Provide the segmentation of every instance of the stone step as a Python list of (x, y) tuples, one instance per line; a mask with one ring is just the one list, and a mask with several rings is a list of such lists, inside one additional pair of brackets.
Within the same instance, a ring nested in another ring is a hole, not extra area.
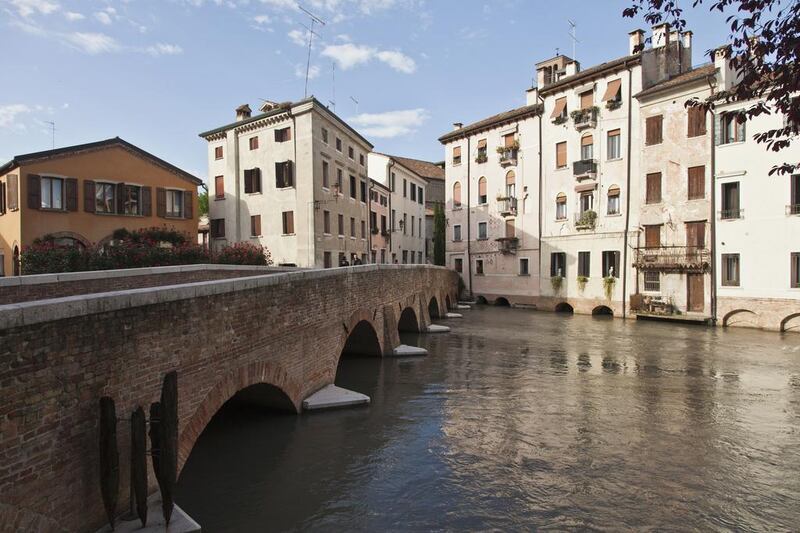
[(420, 347), (412, 346), (401, 344), (393, 350), (393, 355), (398, 356), (423, 356), (428, 355), (428, 351), (425, 349)]
[(459, 304), (455, 306), (455, 309), (460, 310), (466, 310), (471, 309), (471, 305), (461, 304)]
[(366, 395), (330, 384), (311, 395), (304, 400), (302, 404), (304, 410), (318, 410), (369, 404), (371, 399)]
[(430, 324), (427, 329), (427, 333), (445, 333), (450, 331), (450, 327), (441, 325), (434, 324)]
[(448, 312), (447, 314), (446, 312), (445, 318), (452, 319), (459, 318), (463, 318), (463, 315), (459, 313), (454, 313)]
[[(169, 533), (192, 533), (201, 532), (201, 526), (196, 522), (177, 505), (175, 504), (171, 517), (169, 528), (166, 527), (162, 512), (162, 502), (160, 493), (156, 492), (148, 498), (147, 524), (143, 529), (138, 518), (128, 521), (117, 519), (113, 531), (116, 533), (127, 533), (131, 532), (142, 533), (163, 533), (169, 531)], [(97, 531), (97, 533), (110, 533), (112, 530), (109, 524)]]

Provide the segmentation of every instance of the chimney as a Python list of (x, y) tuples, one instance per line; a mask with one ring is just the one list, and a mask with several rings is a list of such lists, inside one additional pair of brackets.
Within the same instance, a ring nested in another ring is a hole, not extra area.
[(720, 90), (727, 90), (735, 83), (734, 75), (727, 57), (727, 48), (723, 46), (718, 48), (713, 51), (713, 57), (715, 69), (717, 71), (718, 85)]
[(526, 91), (526, 105), (534, 105), (539, 103), (539, 91), (538, 87), (532, 87)]
[(651, 44), (652, 48), (657, 48), (666, 46), (669, 42), (670, 25), (666, 23), (663, 23), (652, 27), (652, 40)]
[(645, 35), (645, 31), (641, 29), (636, 29), (636, 30), (629, 32), (629, 54), (633, 55), (637, 53), (641, 53), (643, 51)]
[(453, 130), (456, 131), (462, 128), (463, 128), (463, 123), (459, 122), (455, 122), (454, 124), (453, 122)]
[(252, 113), (251, 109), (248, 104), (244, 104), (236, 108), (236, 120), (241, 121), (250, 118)]
[(565, 76), (571, 76), (577, 74), (580, 70), (580, 66), (579, 61), (573, 60), (565, 65)]
[(692, 32), (687, 30), (688, 31), (683, 32), (682, 37), (682, 46), (686, 49), (691, 49), (692, 45)]
[(262, 105), (259, 108), (262, 113), (265, 113), (282, 105), (275, 102), (267, 100), (264, 100)]

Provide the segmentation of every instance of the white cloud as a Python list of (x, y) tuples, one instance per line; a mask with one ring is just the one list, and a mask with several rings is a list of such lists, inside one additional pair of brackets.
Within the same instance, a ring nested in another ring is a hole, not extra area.
[(321, 54), (334, 60), (341, 69), (348, 70), (362, 64), (366, 64), (372, 60), (376, 59), (386, 64), (397, 71), (409, 74), (413, 73), (416, 69), (416, 63), (412, 58), (398, 51), (378, 50), (375, 48), (364, 45), (358, 45), (351, 43), (346, 43), (337, 45), (329, 45), (324, 48)]
[(24, 104), (12, 104), (8, 105), (0, 105), (0, 128), (24, 129), (24, 126), (16, 121), (17, 117), (32, 111), (30, 107)]
[(385, 63), (395, 70), (401, 72), (410, 74), (416, 71), (416, 64), (414, 60), (408, 56), (398, 51), (381, 51), (376, 54), (377, 59)]
[(19, 15), (26, 18), (37, 13), (39, 14), (48, 15), (56, 11), (60, 8), (59, 4), (50, 0), (8, 0), (11, 5), (16, 9)]
[(272, 21), (271, 17), (267, 15), (258, 15), (253, 18), (254, 22), (259, 25), (261, 25), (270, 24)]
[(280, 10), (292, 10), (294, 11), (298, 10), (297, 3), (293, 0), (260, 0), (261, 3), (266, 5), (269, 7)]
[[(304, 79), (306, 74), (306, 66), (303, 64), (296, 64), (294, 71), (296, 77)], [(310, 81), (318, 77), (320, 73), (320, 68), (315, 65), (311, 65), (308, 70), (308, 77)]]
[(183, 53), (183, 49), (177, 45), (162, 43), (158, 43), (149, 47), (145, 49), (147, 53), (153, 56), (172, 55), (179, 55)]
[(296, 29), (292, 29), (288, 34), (289, 39), (295, 44), (299, 46), (308, 46), (308, 41), (309, 35), (307, 31), (303, 31)]
[(99, 33), (94, 33), (74, 32), (76, 33), (67, 34), (63, 36), (66, 42), (82, 51), (93, 55), (110, 52), (118, 51), (120, 48), (119, 44), (111, 37), (105, 34)]
[(360, 129), (361, 132), (367, 136), (382, 138), (392, 138), (413, 133), (430, 117), (428, 111), (422, 108), (417, 109), (390, 111), (382, 113), (363, 113), (349, 119), (348, 122)]
[(85, 19), (85, 16), (83, 14), (76, 12), (65, 12), (64, 14), (65, 18), (69, 21), (76, 21)]
[(97, 12), (93, 15), (99, 22), (105, 25), (109, 25), (112, 24), (112, 20), (109, 14), (105, 12)]

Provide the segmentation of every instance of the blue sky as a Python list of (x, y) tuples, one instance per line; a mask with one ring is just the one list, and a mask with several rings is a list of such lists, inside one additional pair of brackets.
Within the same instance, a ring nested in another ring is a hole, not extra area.
[[(0, 26), (4, 35), (0, 63), (5, 78), (0, 96), (0, 159), (52, 147), (48, 121), (56, 122), (56, 147), (119, 136), (205, 179), (207, 146), (196, 134), (232, 121), (235, 107), (246, 102), (255, 110), (261, 99), (283, 101), (303, 98), (307, 48), (305, 28), (309, 19), (289, 0), (0, 0)], [(571, 56), (568, 17), (577, 22), (577, 58), (584, 68), (627, 54), (628, 31), (645, 25), (642, 20), (623, 19), (621, 13), (628, 1), (440, 0), (305, 0), (302, 4), (326, 21), (312, 49), (309, 92), (325, 104), (334, 99), (334, 64), (336, 112), (371, 140), (378, 151), (431, 160), (443, 159), (443, 149), (436, 139), (458, 121), (466, 123), (524, 104), (524, 90), (531, 85), (534, 64), (560, 51)], [(694, 64), (706, 62), (705, 51), (723, 42), (727, 34), (723, 16), (701, 9), (688, 12), (689, 27), (694, 31)]]

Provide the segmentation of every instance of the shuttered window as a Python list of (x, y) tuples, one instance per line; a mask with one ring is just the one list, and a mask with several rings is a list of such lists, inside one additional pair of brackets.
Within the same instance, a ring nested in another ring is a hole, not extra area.
[(556, 220), (565, 220), (567, 217), (566, 203), (567, 199), (566, 195), (563, 193), (559, 193), (556, 198)]
[(645, 225), (645, 247), (650, 248), (656, 248), (661, 246), (661, 225)]
[(800, 288), (800, 252), (794, 252), (790, 254), (791, 265), (790, 266), (791, 271), (790, 286), (792, 288)]
[(618, 251), (602, 251), (602, 273), (603, 277), (612, 277), (619, 278), (620, 252)]
[(581, 109), (588, 109), (592, 107), (594, 103), (594, 95), (593, 91), (587, 91), (580, 94), (580, 103)]
[(688, 168), (688, 198), (689, 200), (705, 198), (705, 166), (697, 166)]
[(6, 213), (6, 182), (0, 182), (0, 216)]
[(556, 143), (556, 168), (563, 168), (567, 166), (567, 141)]
[(461, 186), (459, 182), (455, 182), (453, 186), (453, 207), (456, 208), (461, 206)]
[(294, 226), (294, 222), (293, 211), (286, 211), (282, 213), (282, 230), (283, 234), (288, 235), (295, 233)]
[(554, 108), (550, 118), (556, 118), (566, 116), (567, 109), (566, 108), (567, 101), (566, 97), (556, 98)]
[(515, 142), (515, 136), (512, 132), (511, 134), (504, 135), (504, 147), (508, 148), (512, 148)]
[(257, 136), (249, 138), (249, 147), (250, 151), (258, 149), (259, 145), (259, 138)]
[(487, 196), (487, 185), (485, 176), (478, 179), (478, 204), (486, 204), (488, 199)]
[(617, 101), (621, 99), (621, 80), (619, 79), (609, 80), (602, 101)]
[(244, 169), (244, 185), (245, 193), (250, 194), (262, 192), (261, 181), (261, 172), (260, 168)]
[(224, 190), (224, 176), (215, 176), (215, 199), (223, 199), (225, 195)]
[(586, 160), (593, 159), (593, 135), (586, 135), (581, 138), (581, 159)]
[(656, 173), (651, 173), (646, 175), (646, 203), (649, 204), (660, 203), (662, 199), (661, 180), (661, 172)]
[(688, 107), (687, 114), (688, 123), (687, 128), (688, 129), (687, 134), (688, 137), (694, 137), (701, 136), (706, 134), (706, 113), (704, 108), (698, 106)]
[(116, 186), (110, 183), (94, 182), (94, 194), (92, 198), (88, 198), (88, 194), (84, 199), (85, 202), (90, 201), (94, 206), (94, 210), (90, 212), (109, 214), (116, 213)]
[(739, 112), (725, 112), (716, 116), (715, 144), (718, 145), (745, 141), (745, 121), (744, 117), (740, 116)]
[(702, 221), (698, 222), (686, 222), (686, 243), (687, 247), (696, 248), (705, 248), (705, 233), (706, 221)]
[(210, 222), (210, 232), (212, 238), (225, 238), (225, 219), (211, 219)]
[(513, 219), (507, 219), (505, 225), (505, 237), (508, 238), (514, 238), (515, 236), (515, 220)]
[(288, 126), (287, 128), (276, 129), (274, 133), (275, 138), (275, 142), (286, 142), (291, 140), (291, 130)]
[(551, 277), (566, 277), (566, 252), (555, 252), (551, 254)]
[(654, 145), (662, 143), (662, 133), (663, 117), (661, 114), (656, 116), (648, 117), (646, 120), (646, 145)]
[(586, 251), (579, 251), (578, 254), (578, 276), (582, 276), (587, 278), (590, 277), (590, 252)]
[(276, 188), (286, 188), (294, 186), (292, 161), (275, 162)]
[(18, 193), (19, 187), (18, 174), (9, 174), (7, 177), (7, 189), (6, 193), (7, 197), (7, 205), (9, 210), (17, 210), (19, 207)]
[(215, 147), (215, 159), (218, 160), (223, 158), (223, 147), (221, 146), (217, 146), (219, 147)]
[(254, 237), (261, 236), (261, 215), (254, 215), (250, 217), (251, 224), (251, 228), (250, 235)]
[(338, 235), (343, 236), (344, 236), (344, 218), (343, 214), (339, 214), (337, 222), (338, 222)]
[(326, 211), (323, 212), (323, 232), (326, 234), (330, 234), (331, 232), (330, 216), (330, 212), (326, 210)]
[(453, 165), (457, 165), (461, 164), (461, 146), (457, 146), (453, 148), (453, 156), (452, 163)]
[(620, 188), (615, 185), (609, 188), (608, 192), (607, 215), (618, 215), (620, 212)]
[(607, 136), (607, 159), (612, 160), (621, 158), (621, 142), (620, 129), (609, 130)]

